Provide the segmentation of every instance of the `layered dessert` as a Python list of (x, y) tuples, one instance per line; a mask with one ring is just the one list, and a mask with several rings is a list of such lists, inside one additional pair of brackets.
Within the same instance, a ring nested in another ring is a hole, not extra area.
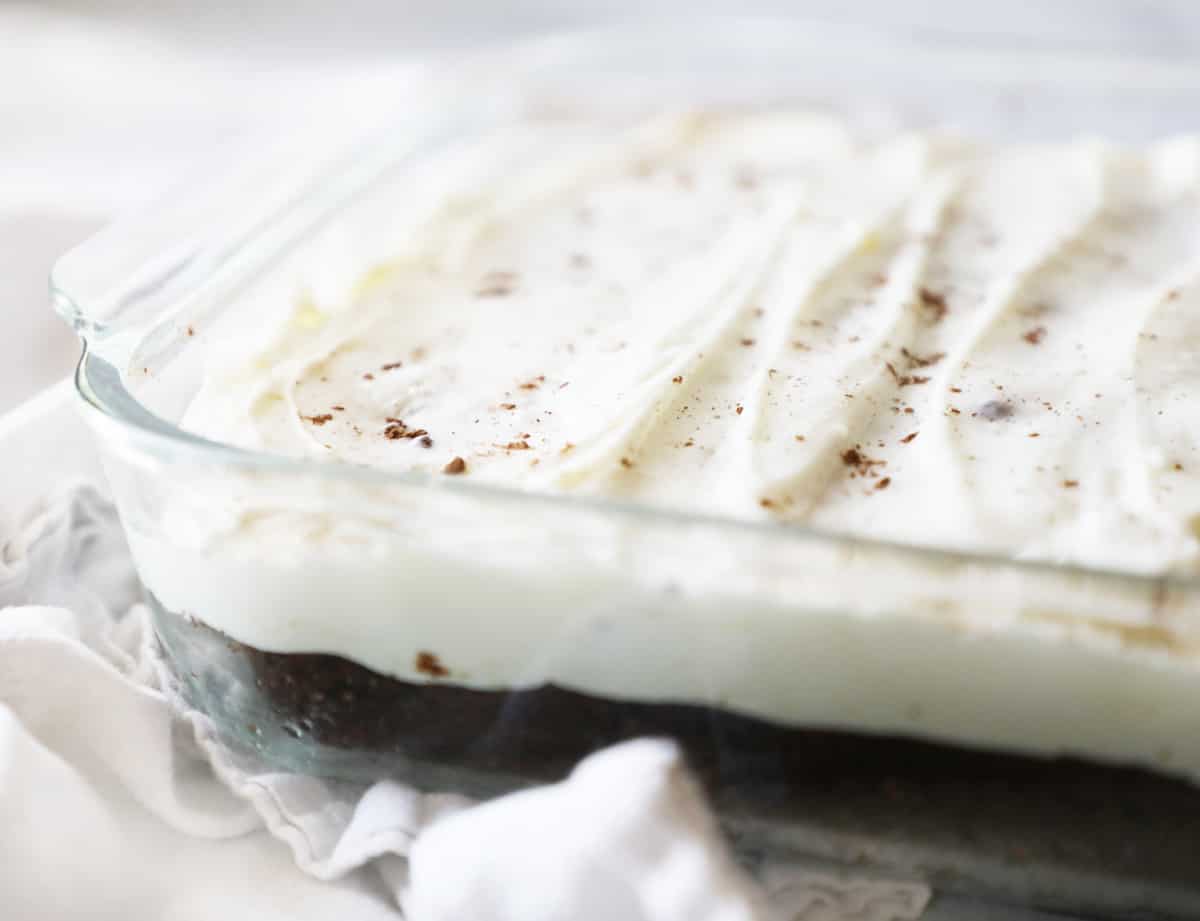
[[(704, 111), (624, 125), (538, 121), (462, 143), (403, 170), (359, 208), (369, 219), (327, 230), (271, 284), (251, 292), (225, 331), (187, 330), (210, 343), (204, 379), (182, 418), (186, 430), (263, 454), (318, 461), (302, 478), (261, 470), (207, 475), (171, 496), (155, 533), (130, 533), (144, 581), (171, 622), (163, 640), (180, 655), (186, 630), (240, 659), (244, 681), (267, 701), (264, 718), (327, 748), (477, 761), (521, 774), (634, 734), (672, 733), (716, 772), (741, 757), (754, 765), (819, 760), (833, 733), (909, 739), (906, 760), (925, 743), (1136, 766), (1200, 780), (1200, 638), (1188, 583), (1200, 561), (1200, 463), (1195, 394), (1200, 391), (1200, 142), (1187, 137), (1133, 150), (1090, 139), (1027, 148), (986, 145), (935, 132), (866, 137), (827, 115), (793, 111)], [(182, 671), (201, 681), (205, 657), (197, 654)], [(1101, 803), (1128, 778), (1097, 786)]]

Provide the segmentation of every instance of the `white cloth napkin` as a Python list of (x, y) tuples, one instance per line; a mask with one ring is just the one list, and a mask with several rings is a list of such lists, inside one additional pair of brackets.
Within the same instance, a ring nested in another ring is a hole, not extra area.
[(17, 919), (198, 918), (408, 918), (412, 921), (760, 921), (790, 921), (905, 921), (919, 917), (930, 897), (924, 886), (775, 871), (767, 874), (773, 899), (734, 862), (700, 793), (671, 742), (642, 739), (586, 758), (565, 781), (478, 805), (453, 795), (424, 795), (393, 781), (358, 786), (281, 773), (222, 747), (204, 715), (179, 709), (164, 693), (154, 644), (115, 511), (96, 489), (76, 483), (47, 498), (4, 542), (0, 565), (0, 917)]

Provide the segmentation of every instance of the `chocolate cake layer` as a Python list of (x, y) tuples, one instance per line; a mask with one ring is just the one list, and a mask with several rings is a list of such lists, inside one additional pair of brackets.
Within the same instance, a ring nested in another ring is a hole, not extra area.
[(898, 738), (780, 726), (708, 706), (609, 700), (554, 686), (509, 692), (475, 690), (442, 683), (434, 673), (427, 685), (396, 680), (334, 655), (272, 653), (241, 644), (197, 621), (158, 609), (156, 623), (163, 649), (189, 702), (210, 714), (232, 745), (250, 746), (280, 768), (353, 781), (392, 776), (423, 787), (486, 796), (518, 786), (562, 778), (579, 759), (600, 748), (639, 736), (669, 736), (679, 742), (729, 828), (752, 850), (782, 847), (829, 851), (817, 856), (891, 863), (901, 851), (921, 855), (918, 873), (944, 887), (1110, 918), (1184, 918), (1200, 901), (1195, 855), (1200, 852), (1200, 791), (1185, 782), (1139, 770), (1064, 759), (1037, 759)]

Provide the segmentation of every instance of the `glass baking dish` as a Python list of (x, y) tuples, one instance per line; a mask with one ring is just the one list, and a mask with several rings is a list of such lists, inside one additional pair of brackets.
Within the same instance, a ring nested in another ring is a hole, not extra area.
[[(943, 123), (1000, 139), (1059, 138), (1086, 132), (1137, 141), (1190, 127), (1200, 96), (1200, 68), (1174, 63), (957, 47), (886, 34), (793, 23), (736, 22), (613, 29), (541, 40), (444, 61), (379, 124), (320, 147), (279, 145), (108, 230), (59, 262), (52, 283), (56, 307), (85, 340), (76, 380), (154, 614), (161, 647), (186, 699), (213, 718), (229, 744), (252, 749), (281, 768), (348, 780), (394, 776), (422, 787), (484, 796), (560, 776), (587, 751), (636, 735), (669, 735), (681, 741), (746, 859), (799, 855), (923, 878), (944, 893), (1101, 917), (1193, 917), (1200, 893), (1191, 855), (1200, 852), (1200, 793), (1171, 774), (1200, 756), (1200, 719), (1192, 708), (1146, 718), (1127, 691), (1132, 682), (1161, 681), (1161, 693), (1193, 689), (1200, 605), (1198, 581), (1065, 567), (565, 497), (246, 452), (187, 433), (176, 424), (199, 382), (207, 350), (238, 320), (305, 283), (348, 287), (386, 253), (386, 243), (343, 232), (378, 220), (392, 184), (455, 140), (509, 119), (580, 114), (604, 119), (683, 105), (792, 104), (836, 110), (865, 132)], [(1074, 761), (1053, 734), (1065, 720), (1092, 727), (1121, 720), (1124, 750), (1159, 772)], [(1090, 637), (1085, 666), (1111, 691), (1084, 700), (1043, 655), (1048, 643)], [(228, 517), (248, 515), (269, 529), (213, 541)], [(1028, 665), (1019, 678), (993, 664), (998, 653)], [(981, 725), (977, 714), (1001, 699), (1005, 718)], [(1032, 749), (1045, 759), (1001, 753)]]

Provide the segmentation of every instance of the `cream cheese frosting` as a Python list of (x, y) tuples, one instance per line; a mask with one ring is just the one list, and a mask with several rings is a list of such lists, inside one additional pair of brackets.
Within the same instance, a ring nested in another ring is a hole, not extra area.
[(437, 474), (453, 462), (469, 478), (532, 490), (589, 494), (738, 518), (775, 520), (906, 542), (1145, 572), (1196, 567), (1200, 474), (1194, 394), (1200, 391), (1198, 142), (1188, 138), (1130, 151), (1092, 140), (1041, 147), (985, 148), (949, 137), (913, 134), (864, 142), (831, 118), (785, 113), (682, 114), (600, 139), (581, 128), (545, 127), (482, 142), (446, 168), (454, 176), (395, 239), (391, 260), (358, 267), (359, 284), (345, 292), (303, 282), (270, 324), (211, 370), (183, 423), (203, 435), (274, 453)]
[[(1200, 335), (1200, 141), (1186, 137), (1132, 150), (1089, 139), (1041, 146), (992, 147), (933, 132), (866, 138), (821, 113), (728, 111), (679, 114), (628, 127), (550, 122), (497, 132), (402, 169), (243, 298), (216, 329), (196, 328), (209, 363), (182, 425), (211, 438), (270, 453), (411, 474), (393, 481), (254, 470), (182, 470), (159, 515), (125, 515), (138, 568), (156, 600), (260, 649), (336, 653), (402, 679), (501, 689), (551, 683), (615, 698), (709, 703), (784, 723), (914, 735), (1006, 749), (1146, 764), (1200, 779), (1200, 736), (1189, 700), (1200, 692), (1200, 644), (1191, 592), (1177, 584), (1002, 562), (1070, 563), (1150, 575), (1195, 572), (1200, 481), (1195, 405)], [(853, 537), (997, 554), (999, 563), (902, 551)], [(513, 487), (491, 497), (438, 484)]]

